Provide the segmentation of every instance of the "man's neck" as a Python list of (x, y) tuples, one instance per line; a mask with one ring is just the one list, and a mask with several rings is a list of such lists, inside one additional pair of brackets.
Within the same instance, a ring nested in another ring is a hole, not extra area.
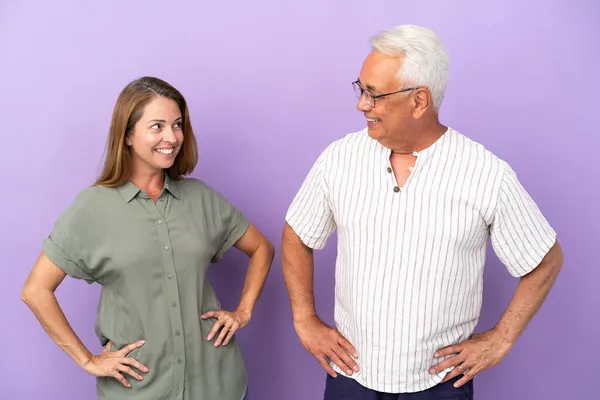
[(410, 154), (424, 150), (432, 145), (446, 132), (448, 128), (440, 123), (435, 123), (437, 124), (421, 128), (416, 132), (411, 132), (409, 136), (399, 138), (392, 143), (386, 144), (386, 147), (390, 148), (394, 154)]

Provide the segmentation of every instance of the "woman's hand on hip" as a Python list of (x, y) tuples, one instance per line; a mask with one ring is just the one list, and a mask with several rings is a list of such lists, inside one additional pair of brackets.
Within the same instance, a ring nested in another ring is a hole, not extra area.
[(251, 316), (249, 312), (238, 310), (231, 312), (221, 310), (217, 311), (210, 311), (201, 315), (201, 319), (216, 318), (217, 320), (206, 338), (209, 341), (216, 337), (218, 337), (213, 346), (218, 347), (222, 342), (223, 346), (228, 344), (237, 330), (246, 326), (250, 320)]
[(144, 346), (145, 341), (142, 340), (125, 346), (121, 349), (116, 351), (111, 351), (112, 343), (109, 341), (100, 354), (90, 356), (90, 360), (82, 366), (84, 370), (94, 376), (103, 377), (113, 377), (119, 381), (125, 386), (129, 388), (132, 386), (123, 375), (124, 372), (138, 380), (144, 380), (141, 375), (130, 367), (131, 366), (143, 372), (148, 372), (148, 368), (133, 358), (127, 356), (134, 349)]

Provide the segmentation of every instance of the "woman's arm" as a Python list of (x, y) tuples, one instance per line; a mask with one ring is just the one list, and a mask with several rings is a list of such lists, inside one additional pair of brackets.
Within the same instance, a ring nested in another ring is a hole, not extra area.
[(203, 319), (210, 318), (217, 318), (217, 319), (207, 338), (210, 342), (222, 326), (221, 333), (215, 343), (215, 348), (220, 344), (227, 345), (233, 335), (237, 329), (245, 327), (248, 323), (261, 292), (270, 269), (274, 256), (274, 246), (251, 222), (246, 231), (234, 246), (246, 254), (250, 259), (245, 281), (242, 291), (241, 298), (237, 308), (234, 312), (228, 312), (223, 310), (206, 312), (202, 316)]
[(142, 371), (147, 372), (147, 368), (131, 358), (125, 356), (134, 349), (143, 346), (143, 341), (131, 344), (118, 351), (110, 352), (110, 342), (99, 356), (93, 355), (85, 346), (73, 330), (60, 307), (54, 293), (56, 289), (67, 275), (47, 257), (42, 251), (32, 269), (27, 279), (21, 294), (21, 298), (32, 311), (44, 329), (53, 341), (64, 351), (81, 367), (89, 373), (95, 376), (113, 376), (128, 387), (132, 386), (120, 373), (124, 372), (140, 380), (141, 376), (125, 364), (131, 365)]
[(72, 329), (60, 307), (54, 293), (56, 289), (66, 276), (65, 272), (51, 262), (42, 251), (32, 269), (27, 279), (21, 294), (21, 299), (32, 311), (50, 338), (80, 366), (88, 362), (92, 354), (84, 345)]

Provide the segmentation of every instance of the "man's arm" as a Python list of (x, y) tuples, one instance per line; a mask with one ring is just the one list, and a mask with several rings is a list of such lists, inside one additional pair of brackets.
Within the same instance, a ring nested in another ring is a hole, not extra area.
[(538, 267), (528, 274), (521, 278), (514, 295), (512, 299), (495, 328), (498, 333), (510, 346), (514, 345), (526, 326), (539, 309), (546, 298), (558, 275), (563, 263), (563, 254), (560, 246), (557, 241), (544, 258)]
[(313, 250), (304, 244), (287, 222), (284, 227), (281, 247), (282, 255), (282, 268), (284, 279), (290, 299), (293, 314), (294, 322), (299, 322), (316, 316), (313, 287), (314, 263)]
[(481, 334), (474, 334), (470, 339), (458, 344), (441, 349), (433, 356), (440, 357), (455, 354), (454, 356), (432, 367), (430, 373), (438, 373), (449, 367), (457, 367), (447, 374), (444, 381), (451, 379), (464, 372), (464, 376), (455, 383), (456, 388), (463, 385), (479, 373), (492, 367), (502, 360), (515, 343), (527, 325), (542, 305), (555, 281), (563, 263), (563, 253), (557, 240), (538, 266), (529, 273), (521, 277), (517, 288), (509, 305), (494, 328)]
[(304, 244), (287, 222), (284, 227), (281, 246), (282, 262), (282, 271), (290, 299), (293, 314), (294, 326), (302, 344), (318, 361), (327, 372), (334, 378), (338, 376), (328, 363), (327, 359), (332, 361), (349, 375), (358, 370), (358, 365), (348, 354), (352, 354), (357, 359), (356, 349), (335, 329), (327, 325), (318, 318), (315, 310), (313, 284), (314, 268), (313, 250)]

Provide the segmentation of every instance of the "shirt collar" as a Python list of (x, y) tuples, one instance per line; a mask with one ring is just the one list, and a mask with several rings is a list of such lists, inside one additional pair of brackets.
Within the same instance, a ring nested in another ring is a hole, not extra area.
[(178, 186), (177, 181), (173, 180), (169, 178), (168, 174), (165, 173), (165, 181), (164, 188), (174, 197), (178, 200), (180, 199), (180, 195)]
[[(421, 159), (421, 163), (437, 150), (436, 149), (440, 147), (444, 147), (444, 143), (449, 140), (449, 138), (455, 131), (448, 127), (446, 131), (430, 146), (420, 151), (416, 151), (411, 154)], [(388, 160), (392, 152), (392, 150), (382, 145), (378, 142), (379, 145), (382, 149), (383, 153)]]

